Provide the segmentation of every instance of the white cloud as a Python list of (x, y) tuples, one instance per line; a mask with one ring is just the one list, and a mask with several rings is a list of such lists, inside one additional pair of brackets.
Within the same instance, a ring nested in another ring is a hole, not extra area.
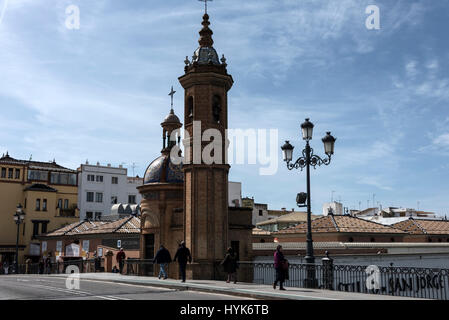
[(433, 140), (433, 144), (436, 146), (445, 147), (445, 148), (449, 148), (449, 133), (445, 133), (440, 135)]
[(409, 61), (406, 65), (405, 67), (407, 76), (411, 78), (413, 78), (418, 74), (417, 67), (417, 62), (415, 61)]

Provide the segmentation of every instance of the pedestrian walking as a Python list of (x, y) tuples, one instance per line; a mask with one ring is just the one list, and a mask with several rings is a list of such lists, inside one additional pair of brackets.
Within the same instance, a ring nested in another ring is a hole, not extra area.
[(8, 261), (5, 261), (3, 264), (3, 268), (5, 276), (6, 275), (8, 275), (9, 269), (9, 265)]
[(117, 263), (118, 261), (119, 266), (119, 270), (120, 274), (122, 274), (125, 261), (126, 255), (123, 249), (124, 248), (120, 248), (120, 251), (117, 253), (116, 258)]
[(237, 277), (236, 273), (238, 268), (237, 259), (237, 257), (232, 247), (228, 247), (224, 260), (221, 263), (224, 269), (224, 272), (227, 273), (227, 283), (231, 283), (230, 282), (232, 278), (234, 279), (234, 283), (237, 283)]
[(159, 264), (160, 266), (160, 271), (158, 277), (160, 280), (163, 275), (164, 279), (163, 277), (164, 280), (168, 278), (168, 276), (166, 270), (165, 270), (168, 264), (172, 261), (170, 253), (162, 244), (157, 252), (154, 259), (153, 258), (153, 263)]
[(45, 273), (47, 274), (51, 274), (51, 270), (52, 262), (51, 253), (49, 253), (45, 259), (44, 264), (45, 262)]
[(94, 254), (94, 272), (101, 271), (101, 258), (97, 253), (97, 251), (95, 251)]
[(182, 280), (182, 282), (185, 282), (186, 278), (186, 268), (187, 262), (191, 263), (192, 259), (190, 251), (186, 246), (184, 241), (182, 241), (175, 255), (174, 260), (174, 261), (178, 260), (179, 265), (179, 269)]
[(40, 258), (38, 266), (39, 266), (39, 274), (44, 274), (45, 264), (43, 258)]
[(283, 286), (284, 281), (286, 280), (286, 276), (288, 272), (288, 262), (285, 258), (282, 251), (282, 246), (278, 245), (274, 254), (274, 265), (276, 272), (276, 279), (274, 283), (273, 284), (273, 289), (277, 289), (276, 288), (278, 281), (280, 285), (280, 290), (286, 290)]

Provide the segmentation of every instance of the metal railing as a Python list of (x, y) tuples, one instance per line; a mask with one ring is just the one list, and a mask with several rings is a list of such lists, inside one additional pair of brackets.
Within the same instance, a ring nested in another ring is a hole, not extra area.
[[(315, 276), (317, 289), (325, 289), (338, 291), (385, 295), (428, 299), (449, 300), (449, 269), (429, 268), (361, 266), (353, 265), (334, 265), (332, 263), (311, 265), (303, 264), (290, 264), (288, 272), (288, 280), (283, 284), (287, 287), (292, 287), (307, 288), (307, 273), (311, 269)], [(276, 272), (272, 263), (239, 262), (240, 266), (244, 266), (248, 269), (252, 269), (253, 273), (253, 283), (269, 285), (273, 284), (276, 277)]]
[[(66, 273), (67, 267), (72, 266), (77, 267), (80, 273), (89, 273), (100, 272), (104, 271), (104, 259), (94, 260), (96, 259), (91, 259), (87, 260), (76, 260), (60, 262), (52, 263), (50, 264), (36, 263), (18, 264), (18, 274), (59, 274)], [(15, 266), (11, 266), (9, 269), (9, 274), (16, 274)]]
[[(334, 265), (332, 259), (324, 258), (321, 264), (308, 265), (304, 264), (289, 264), (288, 277), (284, 284), (286, 287), (309, 288), (311, 274), (315, 276), (314, 287), (320, 289), (371, 294), (430, 299), (449, 300), (449, 269), (431, 268), (362, 266), (354, 265)], [(54, 263), (48, 266), (36, 263), (19, 265), (19, 274), (60, 274), (65, 273), (68, 266), (76, 266), (81, 273), (104, 272), (104, 259), (99, 260), (91, 259), (89, 260), (78, 260)], [(276, 273), (273, 263), (261, 262), (238, 262), (239, 267), (237, 273), (238, 281), (250, 282), (258, 284), (272, 285), (276, 277)], [(156, 276), (159, 271), (159, 265), (155, 265), (152, 260), (132, 259), (126, 259), (123, 268), (122, 274), (137, 276)], [(213, 280), (223, 280), (227, 278), (218, 262), (215, 267)], [(175, 275), (177, 270), (176, 264), (167, 264), (166, 272)], [(15, 270), (11, 267), (8, 273), (12, 274)]]

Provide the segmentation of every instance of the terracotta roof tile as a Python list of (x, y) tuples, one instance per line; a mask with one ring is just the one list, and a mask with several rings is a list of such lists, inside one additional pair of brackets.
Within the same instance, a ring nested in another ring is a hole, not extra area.
[(445, 220), (428, 220), (416, 219), (411, 218), (411, 219), (397, 223), (392, 226), (398, 229), (402, 230), (411, 234), (435, 234), (433, 235), (442, 234), (449, 234), (449, 221)]
[(119, 233), (140, 233), (140, 217), (129, 216), (115, 221), (86, 221), (74, 223), (49, 233), (45, 236), (51, 237), (58, 236), (66, 236), (94, 234)]
[[(406, 232), (394, 228), (377, 223), (350, 216), (335, 215), (333, 216), (329, 215), (316, 219), (312, 221), (312, 232), (319, 233), (332, 232), (339, 233), (389, 233), (387, 234), (397, 233), (401, 234)], [(280, 234), (302, 233), (306, 233), (307, 229), (307, 223), (304, 222), (294, 227), (279, 231)]]

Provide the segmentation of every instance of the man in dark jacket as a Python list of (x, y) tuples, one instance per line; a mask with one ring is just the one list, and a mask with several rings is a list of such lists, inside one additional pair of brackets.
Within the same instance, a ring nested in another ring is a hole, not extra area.
[(124, 248), (120, 248), (120, 250), (117, 254), (116, 256), (116, 260), (119, 264), (119, 269), (120, 275), (123, 271), (125, 261), (126, 255), (123, 249)]
[(172, 261), (170, 253), (162, 244), (157, 252), (154, 259), (153, 258), (153, 263), (156, 263), (160, 265), (160, 270), (158, 278), (161, 279), (162, 276), (164, 276), (164, 280), (168, 278), (167, 272), (165, 271), (166, 265)]
[(186, 270), (187, 260), (190, 264), (192, 260), (192, 259), (190, 251), (186, 246), (184, 241), (182, 241), (178, 249), (174, 258), (174, 261), (178, 260), (180, 275), (181, 273), (182, 282), (185, 282), (186, 278)]

